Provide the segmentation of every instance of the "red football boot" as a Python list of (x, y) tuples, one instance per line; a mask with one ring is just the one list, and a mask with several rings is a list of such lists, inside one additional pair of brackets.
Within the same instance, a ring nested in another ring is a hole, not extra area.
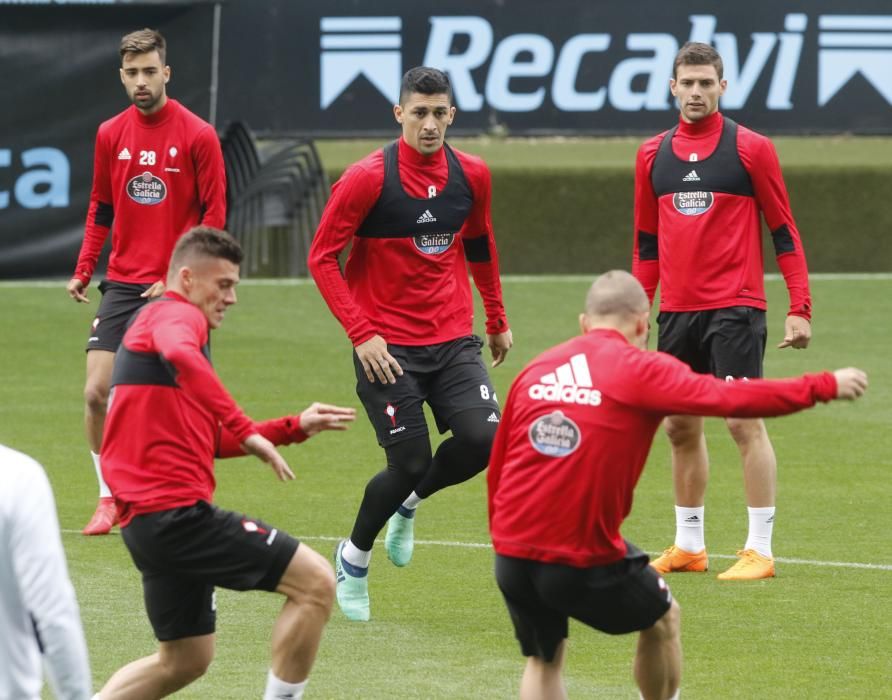
[(118, 515), (113, 497), (101, 497), (91, 519), (82, 531), (82, 534), (90, 536), (97, 535), (105, 535), (109, 533), (114, 525), (118, 524)]

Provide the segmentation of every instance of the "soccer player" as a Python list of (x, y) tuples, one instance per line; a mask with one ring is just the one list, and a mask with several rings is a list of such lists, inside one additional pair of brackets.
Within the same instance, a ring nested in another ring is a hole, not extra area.
[[(767, 337), (760, 211), (770, 230), (778, 265), (786, 282), (790, 303), (781, 347), (806, 348), (811, 337), (811, 302), (805, 254), (792, 215), (775, 148), (767, 138), (735, 123), (718, 112), (719, 100), (726, 87), (721, 56), (708, 44), (688, 43), (677, 54), (670, 86), (680, 108), (679, 125), (645, 142), (638, 151), (635, 178), (633, 274), (640, 280), (651, 300), (660, 284), (659, 349), (672, 354), (696, 370), (733, 381), (761, 377)], [(676, 508), (676, 541), (653, 563), (659, 572), (706, 571), (708, 564), (704, 535), (704, 505), (709, 466), (701, 416), (669, 416), (665, 425), (671, 445)], [(775, 576), (771, 537), (775, 515), (776, 457), (762, 420), (735, 416), (725, 421), (741, 455), (749, 523), (748, 537), (736, 563), (718, 577), (724, 580), (762, 579)]]
[[(421, 500), (447, 486), (468, 480), (485, 468), (500, 414), (495, 392), (481, 357), (482, 340), (473, 334), (473, 309), (468, 268), (482, 297), (486, 315), (486, 337), (495, 368), (503, 361), (513, 342), (502, 302), (497, 256), (490, 213), (491, 176), (483, 160), (455, 150), (443, 141), (456, 112), (448, 76), (436, 69), (419, 67), (409, 70), (402, 79), (400, 101), (392, 110), (402, 129), (402, 137), (348, 168), (334, 187), (309, 253), (309, 268), (323, 297), (353, 343), (358, 392), (385, 452), (387, 466), (369, 481), (349, 539), (339, 544), (335, 556), (338, 579), (337, 598), (342, 610), (350, 620), (369, 620), (368, 569), (375, 537), (389, 520), (385, 543), (388, 556), (398, 567), (409, 563), (413, 550), (415, 509)], [(422, 405), (428, 402), (441, 432), (452, 431), (433, 456)], [(351, 243), (343, 275), (337, 257)]]
[(582, 334), (539, 355), (518, 375), (509, 392), (491, 456), (488, 475), (490, 528), (496, 555), (496, 576), (527, 663), (521, 682), (520, 698), (542, 700), (567, 697), (561, 677), (570, 617), (611, 635), (640, 631), (633, 673), (643, 699), (677, 698), (681, 672), (679, 609), (661, 575), (648, 565), (648, 556), (621, 537), (620, 526), (631, 510), (633, 493), (661, 420), (667, 414), (751, 417), (788, 414), (831, 399), (853, 399), (864, 393), (868, 380), (862, 371), (851, 368), (782, 380), (758, 380), (731, 383), (693, 371), (681, 361), (663, 353), (647, 352), (649, 300), (642, 286), (626, 271), (611, 271), (598, 278), (589, 290), (580, 322)]
[(37, 462), (24, 454), (0, 445), (0, 631), (0, 697), (21, 700), (40, 700), (44, 665), (55, 697), (70, 700), (86, 700), (91, 697), (92, 687), (85, 640), (75, 593), (69, 578), (52, 491), (44, 470)]
[(106, 239), (114, 223), (111, 252), (105, 280), (98, 286), (102, 296), (86, 345), (85, 430), (99, 484), (99, 500), (93, 516), (83, 530), (84, 535), (106, 535), (118, 520), (113, 498), (102, 476), (99, 456), (114, 357), (129, 317), (148, 300), (164, 292), (164, 279), (172, 248), (181, 234), (198, 223), (222, 229), (226, 225), (225, 172), (220, 144), (214, 128), (165, 94), (172, 71), (166, 63), (166, 42), (159, 32), (145, 28), (122, 37), (120, 48), (121, 62), (120, 77), (132, 106), (99, 126), (95, 145), (93, 182), (83, 242), (73, 277), (67, 284), (68, 295), (77, 302), (88, 303), (87, 289)]
[(269, 463), (282, 481), (295, 476), (273, 445), (299, 442), (322, 430), (342, 430), (355, 418), (355, 410), (315, 403), (298, 415), (255, 424), (242, 412), (211, 368), (209, 346), (210, 329), (219, 328), (228, 307), (235, 303), (242, 250), (226, 232), (198, 226), (180, 238), (172, 254), (164, 296), (140, 310), (125, 333), (114, 367), (112, 398), (102, 450), (104, 475), (112, 490), (120, 514), (123, 540), (142, 575), (147, 613), (159, 643), (158, 653), (129, 664), (115, 673), (99, 694), (101, 700), (166, 697), (204, 674), (214, 654), (215, 610), (214, 585), (236, 590), (278, 591), (287, 598), (272, 631), (272, 660), (264, 700), (301, 698), (334, 599), (334, 575), (326, 559), (284, 532), (264, 522), (215, 507), (212, 502), (214, 487), (214, 458), (250, 453)]

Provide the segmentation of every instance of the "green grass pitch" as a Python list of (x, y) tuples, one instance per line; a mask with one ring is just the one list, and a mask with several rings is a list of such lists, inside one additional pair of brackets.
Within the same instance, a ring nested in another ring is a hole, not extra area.
[[(892, 541), (890, 532), (892, 389), (892, 327), (882, 310), (892, 295), (892, 279), (814, 279), (814, 340), (808, 351), (777, 350), (786, 302), (782, 281), (769, 280), (770, 311), (766, 374), (773, 377), (854, 364), (870, 372), (871, 388), (861, 403), (824, 405), (806, 413), (768, 422), (779, 461), (778, 517), (775, 532), (778, 579), (749, 583), (720, 583), (715, 577), (744, 543), (746, 522), (738, 457), (721, 422), (712, 419), (707, 427), (713, 468), (707, 503), (707, 541), (714, 569), (707, 574), (667, 577), (683, 611), (684, 670), (682, 692), (684, 698), (891, 698)], [(483, 477), (437, 494), (418, 511), (416, 556), (408, 568), (396, 570), (377, 546), (371, 570), (372, 622), (351, 624), (335, 609), (307, 693), (307, 699), (516, 698), (522, 661), (492, 576), (492, 553), (488, 547)], [(81, 425), (82, 348), (99, 293), (89, 307), (73, 305), (60, 282), (46, 288), (3, 283), (5, 348), (0, 441), (36, 456), (46, 467), (53, 483), (71, 574), (78, 594), (97, 688), (121, 665), (156, 648), (143, 610), (139, 578), (118, 535), (89, 539), (77, 534), (94, 508), (96, 487)], [(213, 342), (214, 363), (235, 397), (258, 420), (298, 410), (314, 399), (357, 406), (349, 344), (312, 285), (246, 285)], [(268, 468), (249, 458), (219, 462), (217, 503), (272, 521), (328, 556), (337, 538), (348, 533), (366, 481), (383, 463), (366, 416), (346, 434), (325, 434), (284, 451), (299, 479), (279, 484)], [(178, 695), (183, 698), (259, 698), (262, 693), (268, 661), (269, 630), (280, 603), (277, 595), (218, 592), (218, 653), (208, 675)], [(502, 397), (519, 368), (541, 350), (576, 333), (576, 319), (588, 281), (579, 277), (505, 280), (503, 286), (516, 346), (493, 378)], [(571, 698), (637, 698), (630, 670), (636, 637), (611, 638), (573, 624), (566, 673)], [(667, 442), (659, 435), (623, 534), (650, 553), (671, 543), (674, 522)]]

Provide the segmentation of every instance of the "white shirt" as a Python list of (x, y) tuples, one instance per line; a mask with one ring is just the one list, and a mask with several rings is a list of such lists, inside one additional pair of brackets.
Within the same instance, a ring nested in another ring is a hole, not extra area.
[(40, 700), (43, 683), (42, 660), (46, 662), (47, 674), (56, 697), (65, 700), (90, 700), (92, 693), (86, 646), (75, 593), (69, 578), (52, 491), (43, 468), (28, 456), (0, 445), (0, 700)]

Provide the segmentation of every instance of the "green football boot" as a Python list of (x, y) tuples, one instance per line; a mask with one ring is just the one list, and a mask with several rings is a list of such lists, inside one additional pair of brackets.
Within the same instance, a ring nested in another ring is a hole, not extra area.
[(385, 538), (385, 546), (388, 557), (392, 563), (399, 567), (403, 567), (409, 564), (413, 555), (414, 543), (414, 525), (415, 509), (406, 509), (401, 505), (395, 513), (390, 517)]
[(358, 621), (368, 621), (370, 617), (370, 605), (368, 589), (368, 568), (358, 567), (351, 564), (343, 559), (341, 552), (347, 540), (341, 540), (336, 547), (334, 558), (336, 577), (336, 596), (339, 607), (348, 619)]

